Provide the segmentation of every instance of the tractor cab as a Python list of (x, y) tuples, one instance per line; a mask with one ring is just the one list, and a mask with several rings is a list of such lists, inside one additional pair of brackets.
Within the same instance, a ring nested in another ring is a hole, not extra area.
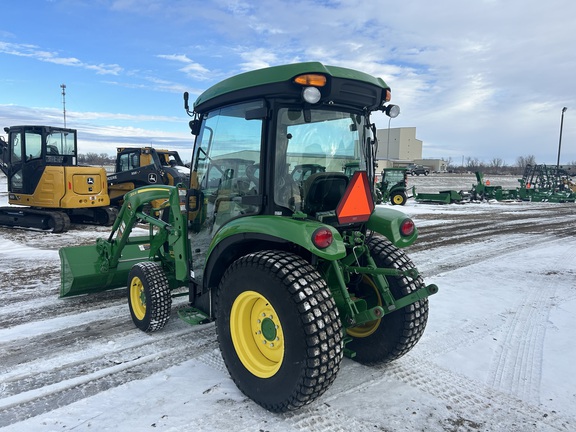
[[(375, 128), (369, 117), (370, 110), (381, 110), (395, 117), (399, 109), (393, 105), (386, 106), (391, 92), (382, 81), (360, 73), (355, 81), (342, 74), (340, 68), (328, 68), (316, 62), (304, 66), (268, 68), (266, 77), (257, 76), (262, 71), (254, 71), (231, 78), (210, 88), (196, 100), (191, 127), (196, 139), (191, 171), (191, 216), (193, 251), (192, 263), (204, 263), (212, 240), (224, 226), (229, 231), (231, 221), (248, 217), (281, 216), (294, 220), (315, 220), (333, 227), (337, 232), (367, 221), (374, 208), (374, 162)], [(270, 241), (270, 247), (285, 248), (284, 241), (270, 233), (270, 235), (242, 241), (244, 248), (261, 248), (264, 240)], [(211, 263), (207, 261), (206, 266), (198, 265), (194, 271), (197, 280), (207, 288), (212, 283), (199, 277)], [(356, 166), (355, 175), (347, 175), (341, 169), (345, 165)], [(245, 162), (235, 166), (226, 161), (239, 159)], [(269, 83), (256, 86), (252, 84), (264, 80)], [(185, 104), (188, 110), (188, 101), (185, 93)]]
[[(247, 78), (261, 71), (256, 71), (234, 77), (209, 89), (197, 99), (194, 109), (195, 120), (190, 123), (197, 136), (193, 158), (191, 188), (204, 197), (210, 196), (214, 206), (207, 209), (207, 218), (211, 232), (230, 219), (251, 215), (277, 215), (324, 220), (328, 216), (335, 216), (336, 208), (352, 177), (342, 172), (342, 165), (354, 165), (368, 181), (367, 188), (371, 192), (374, 178), (373, 161), (372, 157), (375, 134), (366, 109), (366, 104), (391, 112), (384, 105), (389, 97), (389, 89), (379, 83), (355, 81), (358, 98), (349, 98), (342, 86), (345, 79), (317, 64), (309, 64), (310, 70), (321, 67), (317, 73), (309, 73), (290, 75), (291, 68), (269, 68), (267, 73), (279, 75), (269, 77), (270, 84), (250, 87)], [(229, 167), (223, 170), (224, 162), (238, 158), (249, 161), (248, 167)], [(280, 96), (272, 97), (275, 86)], [(238, 90), (230, 92), (232, 86)]]

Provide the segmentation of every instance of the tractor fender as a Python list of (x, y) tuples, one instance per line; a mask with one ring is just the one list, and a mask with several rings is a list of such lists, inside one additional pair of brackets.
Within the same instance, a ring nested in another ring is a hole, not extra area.
[(406, 247), (412, 244), (416, 241), (418, 234), (416, 227), (411, 235), (407, 236), (402, 235), (400, 230), (401, 224), (407, 219), (411, 219), (405, 214), (399, 210), (383, 207), (376, 207), (369, 219), (367, 223), (367, 228), (384, 236), (389, 240), (398, 248)]
[[(280, 218), (276, 216), (255, 215), (236, 219), (231, 221), (221, 228), (214, 237), (208, 251), (209, 257), (216, 246), (229, 237), (240, 234), (246, 237), (255, 237), (262, 236), (276, 239), (283, 243), (289, 242), (296, 244), (309, 251), (320, 258), (327, 260), (336, 260), (341, 259), (346, 256), (346, 252), (342, 237), (338, 231), (331, 226), (314, 221), (285, 218)], [(331, 245), (322, 249), (314, 245), (312, 241), (312, 235), (318, 228), (326, 228), (331, 231), (334, 239)]]
[[(291, 219), (274, 216), (258, 216), (254, 215), (232, 220), (219, 230), (210, 245), (204, 267), (203, 285), (205, 290), (217, 286), (226, 269), (233, 261), (241, 256), (258, 250), (284, 248), (288, 244), (295, 244), (307, 250), (312, 254), (327, 260), (337, 260), (346, 257), (346, 251), (342, 237), (333, 227), (317, 222)], [(315, 230), (322, 227), (329, 229), (332, 233), (334, 240), (331, 245), (324, 249), (317, 248), (312, 242), (311, 238)]]

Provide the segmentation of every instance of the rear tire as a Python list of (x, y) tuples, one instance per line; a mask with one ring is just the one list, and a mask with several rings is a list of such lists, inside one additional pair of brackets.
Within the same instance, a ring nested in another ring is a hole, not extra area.
[[(363, 364), (374, 364), (390, 362), (399, 358), (411, 350), (421, 337), (426, 326), (428, 315), (428, 299), (423, 299), (396, 311), (386, 314), (382, 318), (360, 326), (349, 328), (346, 333), (354, 339), (345, 346), (356, 352), (355, 360)], [(367, 243), (373, 258), (379, 268), (393, 268), (403, 270), (415, 267), (411, 260), (388, 240), (379, 236), (374, 235)], [(404, 276), (395, 277), (391, 276), (385, 276), (394, 297), (398, 298), (410, 294), (425, 285), (420, 275), (415, 279), (410, 279)], [(351, 292), (357, 297), (366, 299), (369, 307), (382, 305), (382, 301), (370, 275), (363, 275), (361, 281), (355, 286), (350, 287)]]
[(406, 202), (407, 198), (405, 193), (403, 192), (396, 192), (391, 195), (390, 200), (392, 205), (404, 205)]
[(160, 265), (154, 262), (142, 262), (133, 266), (128, 277), (128, 299), (130, 311), (134, 324), (143, 331), (148, 333), (156, 331), (164, 327), (168, 321), (170, 316), (172, 299), (170, 293), (168, 281)]
[(321, 275), (307, 262), (297, 255), (281, 251), (262, 251), (242, 257), (233, 263), (225, 273), (219, 286), (216, 298), (216, 325), (221, 352), (231, 377), (242, 392), (263, 407), (273, 412), (283, 412), (296, 409), (313, 401), (322, 395), (335, 379), (343, 356), (342, 330), (337, 308), (328, 288)]

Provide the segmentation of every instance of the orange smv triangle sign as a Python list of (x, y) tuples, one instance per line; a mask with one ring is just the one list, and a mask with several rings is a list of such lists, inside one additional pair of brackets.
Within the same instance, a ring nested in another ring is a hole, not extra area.
[(339, 224), (354, 223), (362, 223), (368, 220), (374, 209), (374, 204), (366, 171), (357, 171), (353, 176), (346, 190), (337, 207), (336, 212)]

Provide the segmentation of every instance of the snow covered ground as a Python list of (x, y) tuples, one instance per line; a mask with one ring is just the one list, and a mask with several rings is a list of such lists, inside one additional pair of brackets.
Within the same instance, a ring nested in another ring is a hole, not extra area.
[[(59, 247), (91, 242), (109, 232), (106, 228), (74, 227), (69, 233), (56, 235), (0, 228), (0, 430), (6, 431), (307, 431), (576, 431), (576, 374), (572, 373), (576, 352), (573, 335), (576, 324), (576, 204), (488, 203), (444, 206), (419, 204), (410, 199), (403, 210), (414, 218), (420, 231), (420, 239), (406, 251), (429, 282), (437, 284), (441, 291), (430, 299), (429, 323), (423, 337), (412, 351), (391, 365), (370, 368), (345, 359), (334, 385), (317, 401), (296, 412), (278, 415), (263, 410), (239, 392), (228, 375), (218, 350), (214, 325), (190, 327), (174, 315), (164, 330), (147, 336), (133, 327), (123, 290), (63, 300), (59, 299)], [(469, 189), (474, 178), (434, 176), (409, 179), (422, 190)], [(6, 180), (0, 175), (0, 205), (6, 203)]]

